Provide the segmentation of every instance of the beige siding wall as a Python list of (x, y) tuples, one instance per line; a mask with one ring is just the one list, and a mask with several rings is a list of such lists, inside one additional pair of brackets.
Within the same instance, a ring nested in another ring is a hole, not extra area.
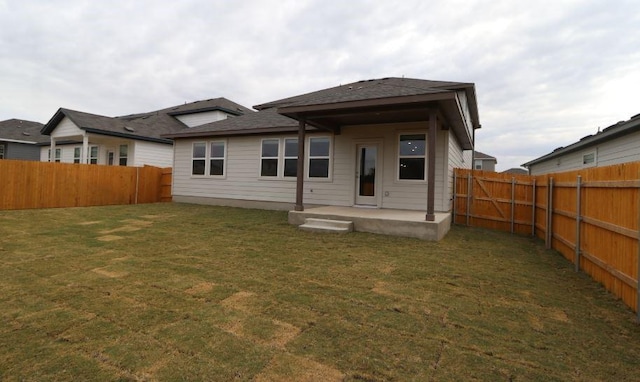
[(193, 127), (202, 125), (208, 123), (226, 119), (229, 115), (221, 111), (208, 111), (210, 112), (205, 112), (176, 116), (177, 119), (189, 127)]
[(451, 197), (453, 190), (453, 173), (455, 168), (471, 168), (471, 164), (472, 150), (462, 150), (461, 146), (452, 131), (448, 131), (448, 151), (445, 156), (448, 159), (446, 187), (444, 193), (449, 196), (449, 201), (445, 200), (445, 210), (451, 210)]
[[(344, 127), (341, 134), (333, 137), (333, 155), (331, 180), (306, 180), (304, 190), (304, 204), (313, 204), (352, 206), (355, 199), (356, 143), (377, 142), (381, 145), (381, 163), (378, 167), (377, 175), (381, 177), (380, 200), (381, 208), (389, 208), (426, 210), (427, 183), (423, 181), (413, 182), (401, 181), (397, 180), (397, 168), (398, 134), (404, 132), (427, 132), (427, 122), (397, 125), (383, 125)], [(173, 189), (174, 195), (180, 196), (281, 202), (294, 204), (296, 183), (294, 179), (265, 179), (259, 177), (261, 136), (227, 137), (226, 174), (224, 178), (200, 177), (191, 176), (192, 143), (210, 140), (177, 139), (175, 143), (175, 154)], [(449, 207), (448, 181), (450, 164), (447, 158), (449, 148), (449, 131), (438, 130), (436, 146), (436, 200), (435, 207), (437, 211), (447, 211)]]
[[(128, 166), (142, 166), (147, 165), (165, 168), (166, 167), (172, 167), (173, 163), (173, 145), (142, 141), (129, 141), (129, 151)], [(118, 151), (118, 147), (116, 147), (115, 155), (117, 161)]]
[(85, 132), (78, 127), (68, 118), (64, 117), (61, 121), (51, 133), (50, 135), (55, 138), (71, 136), (82, 136)]

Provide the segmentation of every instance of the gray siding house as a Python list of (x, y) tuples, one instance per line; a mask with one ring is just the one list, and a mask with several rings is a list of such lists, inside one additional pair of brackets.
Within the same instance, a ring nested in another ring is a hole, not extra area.
[(216, 122), (165, 136), (174, 140), (173, 201), (302, 211), (312, 206), (338, 206), (425, 211), (427, 219), (436, 219), (436, 215), (448, 216), (451, 209), (452, 174), (455, 167), (470, 167), (470, 156), (465, 154), (474, 148), (473, 130), (480, 128), (474, 84), (402, 78), (383, 78), (352, 83), (254, 106), (258, 111), (232, 119)]
[(49, 138), (39, 133), (43, 126), (41, 123), (16, 119), (5, 120), (0, 122), (0, 159), (31, 160), (36, 161), (40, 161), (40, 144), (48, 142)]
[(640, 161), (640, 113), (627, 120), (619, 122), (602, 130), (595, 134), (583, 137), (579, 141), (564, 147), (557, 148), (552, 152), (523, 164), (524, 167), (528, 168), (531, 175), (578, 170), (586, 168), (613, 165), (628, 162)]
[(173, 163), (173, 141), (161, 135), (174, 133), (212, 122), (254, 111), (224, 98), (209, 99), (150, 112), (117, 117), (110, 117), (60, 108), (42, 129), (42, 133), (48, 136), (48, 145), (43, 146), (39, 154), (39, 159), (43, 161), (132, 166), (150, 165), (160, 167), (171, 167)]
[(497, 159), (494, 157), (484, 153), (475, 150), (474, 157), (474, 170), (491, 171), (495, 171), (495, 167), (497, 163)]

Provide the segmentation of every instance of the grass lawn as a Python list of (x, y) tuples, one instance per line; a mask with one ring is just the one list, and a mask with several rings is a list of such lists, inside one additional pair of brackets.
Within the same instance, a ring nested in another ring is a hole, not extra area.
[(361, 233), (340, 236), (302, 232), (287, 224), (286, 213), (178, 204), (144, 205), (0, 212), (0, 381), (99, 380), (125, 380), (386, 381), (475, 380), (496, 381), (639, 380), (640, 326), (635, 323), (635, 315), (586, 275), (573, 273), (573, 266), (556, 252), (545, 250), (540, 241), (498, 232), (456, 227), (439, 243)]

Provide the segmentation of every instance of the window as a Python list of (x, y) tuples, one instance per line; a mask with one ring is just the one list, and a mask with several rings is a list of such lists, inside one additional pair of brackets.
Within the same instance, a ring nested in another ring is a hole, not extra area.
[(128, 150), (128, 145), (120, 145), (119, 148), (119, 165), (122, 166), (127, 166)]
[(82, 148), (80, 147), (75, 147), (74, 150), (74, 158), (73, 163), (81, 163), (81, 156)]
[[(56, 148), (55, 151), (55, 159), (52, 161), (57, 162), (61, 162), (61, 150), (60, 148)], [(51, 157), (51, 149), (49, 149), (48, 152), (49, 161), (52, 162)]]
[(5, 157), (5, 148), (4, 144), (0, 144), (0, 159), (4, 159)]
[(482, 162), (484, 161), (480, 160), (475, 160), (475, 163), (474, 168), (477, 170), (482, 170)]
[(297, 138), (286, 138), (284, 141), (284, 177), (297, 177), (298, 143)]
[(225, 141), (216, 141), (210, 143), (210, 166), (209, 175), (214, 176), (224, 176), (225, 146)]
[(206, 159), (206, 142), (197, 142), (193, 144), (192, 165), (192, 175), (205, 175)]
[(201, 176), (224, 176), (225, 168), (225, 145), (226, 145), (225, 141), (214, 141), (210, 142), (194, 142), (192, 148), (192, 175)]
[(260, 176), (267, 177), (277, 177), (278, 175), (279, 144), (279, 139), (263, 139), (261, 147), (261, 167)]
[(92, 164), (98, 164), (98, 146), (91, 146), (89, 149), (89, 163)]
[(330, 152), (330, 137), (313, 137), (309, 139), (308, 173), (308, 178), (329, 178)]
[(403, 180), (425, 180), (426, 160), (426, 134), (400, 134), (399, 139), (399, 144), (398, 179)]
[(591, 153), (584, 154), (583, 157), (583, 165), (587, 166), (596, 164), (595, 163), (595, 158), (596, 160), (595, 153), (596, 152), (589, 152)]

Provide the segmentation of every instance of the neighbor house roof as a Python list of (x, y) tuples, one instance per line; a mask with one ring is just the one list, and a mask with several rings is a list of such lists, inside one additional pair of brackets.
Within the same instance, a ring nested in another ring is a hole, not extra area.
[(511, 168), (501, 172), (504, 173), (520, 175), (524, 175), (528, 174), (528, 171), (522, 168)]
[(10, 119), (0, 122), (0, 140), (20, 143), (35, 144), (49, 141), (49, 137), (42, 135), (40, 131), (43, 126), (41, 123), (17, 119)]
[(560, 147), (549, 153), (526, 163), (522, 165), (526, 167), (565, 155), (566, 154), (587, 148), (640, 130), (640, 114), (636, 114), (628, 120), (619, 122), (604, 129), (593, 135), (588, 135), (582, 138), (578, 141), (565, 147)]
[(475, 151), (474, 158), (474, 159), (479, 160), (491, 160), (497, 163), (497, 161), (496, 157), (477, 151)]
[(83, 112), (60, 108), (48, 123), (42, 129), (43, 134), (50, 134), (61, 121), (65, 117), (69, 118), (78, 127), (88, 132), (105, 135), (170, 144), (171, 140), (162, 135), (169, 134), (187, 130), (187, 126), (178, 120), (174, 116), (219, 110), (234, 115), (241, 115), (246, 112), (254, 113), (250, 109), (224, 98), (217, 98), (204, 101), (198, 101), (188, 104), (163, 109), (146, 113), (134, 114), (118, 117), (109, 117)]

